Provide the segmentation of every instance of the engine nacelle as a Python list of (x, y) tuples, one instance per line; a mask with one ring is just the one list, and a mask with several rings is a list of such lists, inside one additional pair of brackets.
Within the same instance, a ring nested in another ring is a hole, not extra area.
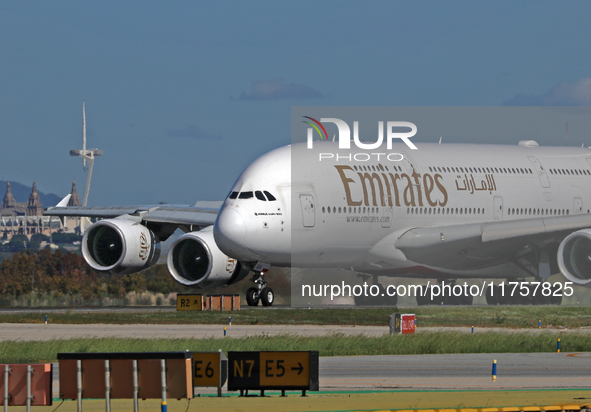
[(559, 269), (566, 278), (576, 284), (591, 286), (591, 229), (580, 230), (569, 235), (563, 240), (559, 247), (557, 256)]
[(85, 231), (82, 241), (82, 254), (88, 264), (95, 270), (121, 274), (134, 273), (156, 264), (160, 255), (160, 246), (158, 238), (146, 227), (136, 222), (125, 219), (108, 219), (94, 223)]
[(249, 271), (242, 266), (238, 261), (223, 254), (216, 245), (211, 226), (201, 231), (188, 233), (182, 236), (171, 246), (167, 258), (167, 263), (169, 271), (176, 281), (184, 285), (202, 288), (211, 288), (235, 283), (248, 275)]

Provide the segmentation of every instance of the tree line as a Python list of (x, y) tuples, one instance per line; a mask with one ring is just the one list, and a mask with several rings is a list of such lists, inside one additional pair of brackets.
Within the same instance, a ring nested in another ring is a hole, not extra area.
[[(211, 290), (202, 290), (184, 286), (176, 282), (169, 273), (165, 264), (158, 264), (141, 272), (127, 275), (112, 274), (96, 271), (89, 267), (79, 253), (60, 249), (52, 251), (47, 247), (39, 250), (27, 249), (14, 254), (0, 262), (0, 297), (16, 299), (34, 294), (50, 296), (57, 298), (64, 296), (78, 296), (84, 301), (108, 297), (117, 298), (124, 298), (131, 292), (139, 293), (148, 292), (167, 295), (174, 292), (183, 293), (216, 294), (243, 294), (252, 284), (248, 278), (236, 284)], [(279, 268), (272, 268), (267, 278), (270, 287), (274, 288), (276, 295), (290, 295), (290, 280), (286, 272)]]
[(53, 252), (47, 248), (36, 251), (32, 249), (22, 250), (3, 260), (0, 264), (0, 295), (18, 297), (32, 293), (47, 294), (57, 297), (64, 295), (79, 295), (85, 299), (101, 298), (106, 296), (123, 297), (130, 292), (140, 293), (145, 291), (168, 294), (175, 291), (177, 284), (168, 274), (165, 266), (158, 265), (144, 272), (128, 275), (121, 275), (111, 274), (95, 271), (86, 264), (82, 256), (76, 253), (59, 249)]

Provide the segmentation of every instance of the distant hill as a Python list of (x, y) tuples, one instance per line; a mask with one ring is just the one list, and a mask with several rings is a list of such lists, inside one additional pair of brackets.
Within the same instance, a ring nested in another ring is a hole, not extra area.
[[(10, 181), (11, 185), (11, 190), (15, 198), (16, 202), (20, 203), (24, 202), (27, 203), (32, 190), (32, 186), (27, 186), (20, 183), (14, 181)], [(51, 206), (55, 206), (61, 199), (60, 197), (54, 194), (46, 194), (41, 191), (39, 186), (37, 186), (39, 196), (42, 204), (44, 208)], [(2, 206), (2, 200), (6, 192), (7, 181), (0, 180), (0, 209)]]

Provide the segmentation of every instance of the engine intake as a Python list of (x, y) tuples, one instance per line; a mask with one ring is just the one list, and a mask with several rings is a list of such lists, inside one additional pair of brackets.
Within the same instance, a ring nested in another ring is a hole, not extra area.
[(578, 285), (587, 285), (591, 283), (591, 229), (585, 229), (573, 233), (569, 235), (563, 240), (558, 249), (558, 264), (561, 272), (567, 279)]
[(243, 268), (238, 261), (223, 254), (216, 245), (213, 235), (212, 226), (201, 231), (188, 233), (182, 236), (171, 246), (167, 258), (168, 270), (176, 281), (187, 286), (195, 286), (201, 288), (213, 288), (219, 286), (228, 285), (236, 282), (247, 276), (249, 270)]
[(156, 264), (160, 255), (160, 246), (157, 237), (146, 227), (130, 220), (122, 219), (107, 219), (95, 223), (88, 228), (84, 234), (82, 241), (82, 254), (89, 266), (96, 270), (120, 274), (134, 273)]

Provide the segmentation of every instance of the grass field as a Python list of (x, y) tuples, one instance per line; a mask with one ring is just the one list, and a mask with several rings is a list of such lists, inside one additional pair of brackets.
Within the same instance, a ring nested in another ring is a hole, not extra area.
[[(62, 313), (48, 313), (49, 322), (64, 324), (91, 324), (95, 323), (114, 324), (227, 324), (229, 315), (235, 325), (273, 324), (359, 325), (373, 325), (380, 326), (387, 325), (390, 314), (401, 310), (390, 307), (386, 308), (285, 309), (247, 309), (231, 312), (179, 312), (167, 310), (151, 310), (91, 312), (69, 311)], [(545, 306), (515, 307), (447, 307), (436, 307), (404, 308), (401, 312), (416, 314), (419, 326), (465, 326), (523, 328), (537, 328), (539, 319), (544, 326), (551, 325), (555, 327), (563, 326), (571, 328), (584, 327), (591, 327), (591, 307), (567, 307)], [(42, 308), (37, 313), (0, 313), (0, 323), (43, 323), (45, 314)]]
[[(40, 342), (0, 341), (0, 363), (17, 363), (47, 361), (55, 361), (59, 352), (146, 352), (169, 351), (216, 351), (221, 348), (224, 352), (233, 351), (259, 351), (318, 350), (322, 356), (384, 355), (391, 354), (431, 354), (454, 353), (495, 353), (556, 352), (556, 334), (544, 333), (537, 334), (523, 333), (506, 334), (490, 332), (471, 334), (451, 332), (427, 332), (413, 335), (386, 335), (378, 337), (334, 335), (321, 337), (303, 337), (291, 335), (283, 335), (271, 337), (262, 336), (234, 339), (230, 338), (214, 339), (125, 339), (109, 338), (58, 340)], [(582, 352), (591, 351), (591, 341), (588, 335), (570, 334), (561, 336), (562, 352)]]

